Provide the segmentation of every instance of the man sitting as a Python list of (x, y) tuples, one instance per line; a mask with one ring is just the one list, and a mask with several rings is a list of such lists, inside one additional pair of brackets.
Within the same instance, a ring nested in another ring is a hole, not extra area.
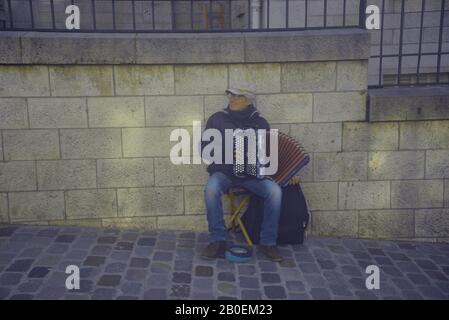
[[(226, 248), (226, 230), (222, 202), (222, 195), (228, 192), (231, 187), (242, 187), (259, 196), (264, 197), (264, 208), (260, 239), (260, 249), (270, 260), (279, 262), (284, 260), (277, 249), (276, 244), (281, 206), (282, 192), (278, 184), (267, 178), (260, 179), (248, 176), (243, 178), (234, 176), (232, 164), (222, 164), (212, 163), (208, 166), (209, 178), (204, 190), (210, 242), (201, 255), (205, 259), (212, 259), (224, 256)], [(229, 100), (227, 107), (222, 111), (214, 113), (207, 121), (205, 129), (213, 128), (219, 130), (222, 136), (225, 137), (225, 129), (264, 129), (269, 130), (269, 123), (262, 117), (254, 106), (255, 94), (246, 88), (240, 87), (238, 88), (231, 88), (225, 91)], [(202, 149), (208, 143), (202, 142)]]

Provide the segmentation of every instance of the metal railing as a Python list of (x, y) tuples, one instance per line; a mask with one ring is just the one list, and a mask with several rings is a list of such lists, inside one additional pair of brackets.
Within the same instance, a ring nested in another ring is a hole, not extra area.
[(5, 7), (4, 2), (0, 1), (0, 30), (6, 28), (6, 20)]
[[(0, 0), (5, 2), (5, 10), (9, 19), (3, 22), (4, 29), (15, 31), (82, 32), (214, 32), (271, 31), (314, 29), (329, 28), (344, 28), (364, 26), (365, 15), (364, 11), (366, 0), (361, 0), (359, 8), (350, 8), (352, 12), (348, 12), (347, 0), (342, 0), (337, 12), (331, 13), (341, 15), (342, 19), (338, 24), (329, 24), (328, 0), (322, 0), (321, 23), (317, 22), (317, 13), (310, 14), (309, 10), (312, 3), (317, 4), (316, 0), (300, 0), (301, 8), (297, 8), (298, 0), (204, 0), (162, 0), (156, 1), (140, 0), (80, 0), (76, 1), (52, 0)], [(65, 12), (65, 7), (71, 4), (79, 5), (81, 13), (81, 28), (77, 30), (68, 30), (63, 23), (68, 15)], [(36, 14), (38, 10), (47, 14), (45, 21), (38, 24), (37, 18), (43, 19)], [(19, 8), (21, 19), (16, 16), (14, 8)], [(301, 11), (301, 16), (291, 19), (295, 12)], [(347, 23), (350, 17), (353, 23)], [(99, 12), (100, 7), (104, 12)], [(283, 21), (283, 26), (278, 22)], [(276, 17), (276, 23), (272, 22)]]
[[(447, 0), (433, 1), (432, 8), (426, 8), (426, 0), (420, 0), (420, 7), (416, 10), (405, 10), (407, 1), (403, 0), (397, 1), (400, 7), (400, 13), (399, 28), (394, 31), (399, 34), (397, 42), (393, 40), (387, 41), (384, 37), (386, 31), (392, 31), (385, 28), (385, 17), (389, 13), (385, 12), (386, 0), (382, 0), (380, 10), (381, 28), (377, 31), (380, 35), (379, 46), (372, 46), (372, 53), (370, 59), (371, 65), (376, 65), (374, 69), (377, 79), (373, 79), (373, 73), (369, 84), (370, 88), (389, 86), (401, 86), (420, 85), (449, 84), (449, 21), (448, 17), (449, 9)], [(438, 35), (436, 41), (424, 41), (424, 31), (428, 36), (432, 33)], [(405, 32), (408, 32), (408, 40), (405, 39)], [(378, 52), (373, 54), (374, 49), (378, 47)], [(430, 19), (438, 20), (430, 23)], [(447, 49), (443, 51), (443, 43)], [(404, 65), (404, 61), (408, 61), (408, 65)], [(405, 26), (407, 21), (407, 29)]]

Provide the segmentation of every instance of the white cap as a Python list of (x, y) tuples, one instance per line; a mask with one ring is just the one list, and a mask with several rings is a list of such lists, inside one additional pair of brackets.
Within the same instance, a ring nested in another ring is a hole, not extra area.
[(229, 92), (238, 95), (242, 95), (244, 96), (252, 102), (256, 101), (255, 100), (255, 95), (254, 91), (253, 86), (247, 83), (240, 83), (234, 85), (226, 90), (225, 89), (225, 93)]

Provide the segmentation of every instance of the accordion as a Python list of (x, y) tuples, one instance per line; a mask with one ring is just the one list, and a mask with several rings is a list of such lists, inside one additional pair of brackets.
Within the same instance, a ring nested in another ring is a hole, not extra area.
[[(270, 140), (268, 130), (266, 139), (260, 139), (260, 135), (256, 133), (256, 148), (250, 148), (248, 142), (242, 136), (234, 135), (234, 151), (233, 172), (236, 177), (247, 177), (249, 176), (259, 178), (269, 177), (281, 186), (287, 185), (291, 178), (303, 169), (307, 165), (310, 160), (310, 156), (304, 149), (300, 143), (286, 134), (278, 131), (277, 140), (278, 138), (277, 149), (277, 157), (278, 161), (276, 174), (268, 175), (265, 174), (266, 164), (260, 158), (260, 154), (266, 154), (264, 149), (261, 153), (261, 148), (265, 148), (266, 142)], [(239, 152), (244, 154), (239, 154)]]

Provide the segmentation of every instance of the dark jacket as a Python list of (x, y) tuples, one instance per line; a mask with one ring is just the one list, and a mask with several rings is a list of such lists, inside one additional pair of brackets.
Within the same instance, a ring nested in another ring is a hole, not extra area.
[[(264, 129), (269, 130), (269, 125), (266, 119), (261, 116), (254, 105), (250, 104), (244, 111), (236, 111), (230, 110), (229, 105), (221, 111), (217, 112), (210, 116), (207, 121), (205, 129), (214, 128), (220, 131), (222, 138), (222, 145), (223, 155), (222, 164), (217, 164), (213, 163), (208, 166), (207, 170), (210, 175), (218, 171), (223, 173), (229, 176), (233, 176), (232, 164), (225, 164), (225, 129), (246, 129), (250, 128), (257, 129)], [(211, 142), (206, 141), (201, 143), (201, 150)]]

